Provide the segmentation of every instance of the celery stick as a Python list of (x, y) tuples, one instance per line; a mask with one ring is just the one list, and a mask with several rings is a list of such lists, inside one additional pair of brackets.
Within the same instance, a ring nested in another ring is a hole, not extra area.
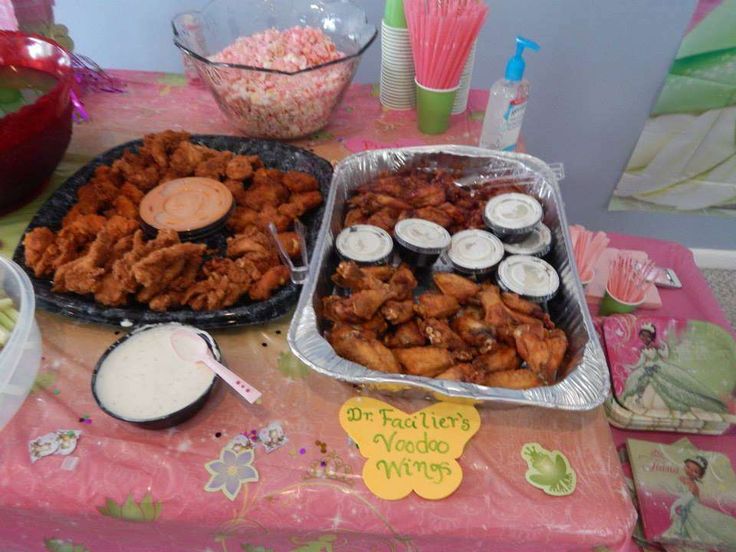
[(12, 308), (13, 304), (12, 299), (11, 299), (7, 297), (3, 297), (5, 298), (0, 298), (0, 310), (4, 310), (8, 308), (8, 307)]
[(15, 324), (13, 320), (3, 311), (0, 311), (0, 326), (9, 332), (12, 331)]
[(17, 310), (14, 308), (8, 308), (10, 309), (5, 309), (3, 312), (15, 322), (17, 322), (19, 314)]
[(6, 344), (10, 335), (8, 331), (7, 331), (2, 328), (0, 328), (0, 349)]

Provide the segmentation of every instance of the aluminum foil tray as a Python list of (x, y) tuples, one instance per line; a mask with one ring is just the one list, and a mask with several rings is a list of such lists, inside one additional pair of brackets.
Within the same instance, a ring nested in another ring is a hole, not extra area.
[[(610, 384), (607, 366), (587, 308), (582, 287), (577, 277), (564, 207), (557, 181), (549, 166), (540, 160), (525, 154), (498, 152), (467, 146), (448, 145), (367, 151), (350, 156), (338, 164), (335, 170), (322, 224), (310, 267), (310, 276), (303, 289), (288, 335), (288, 342), (295, 355), (318, 372), (343, 381), (373, 389), (440, 400), (471, 401), (481, 405), (527, 405), (566, 410), (590, 410), (602, 404), (608, 393)], [(472, 181), (474, 175), (500, 179), (511, 177), (542, 202), (544, 209), (544, 223), (549, 226), (553, 237), (553, 248), (547, 259), (557, 268), (561, 281), (560, 292), (548, 304), (551, 317), (568, 335), (570, 348), (561, 372), (561, 379), (554, 385), (522, 390), (492, 388), (470, 383), (434, 379), (409, 375), (378, 372), (338, 356), (323, 335), (328, 323), (318, 314), (321, 298), (332, 293), (335, 288), (330, 279), (339, 261), (334, 250), (334, 238), (341, 230), (347, 201), (357, 187), (382, 173), (399, 171), (406, 168), (449, 169), (465, 181)]]

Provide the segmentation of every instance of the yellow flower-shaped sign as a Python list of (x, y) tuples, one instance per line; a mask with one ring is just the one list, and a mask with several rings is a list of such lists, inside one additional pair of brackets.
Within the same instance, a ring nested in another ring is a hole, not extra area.
[(462, 455), (465, 445), (480, 427), (480, 416), (473, 406), (442, 402), (434, 404), (417, 412), (410, 414), (382, 401), (366, 397), (353, 397), (343, 404), (339, 416), (341, 425), (357, 444), (362, 455), (367, 459), (362, 472), (364, 482), (371, 492), (382, 499), (395, 500), (403, 498), (413, 491), (425, 499), (440, 499), (449, 495), (459, 487), (463, 477), (462, 470), (456, 459)]

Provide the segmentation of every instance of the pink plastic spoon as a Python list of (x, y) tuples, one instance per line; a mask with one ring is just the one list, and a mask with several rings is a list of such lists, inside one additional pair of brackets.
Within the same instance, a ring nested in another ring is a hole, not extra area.
[(183, 328), (175, 331), (171, 337), (172, 346), (179, 357), (183, 360), (202, 362), (251, 404), (256, 402), (261, 396), (261, 392), (256, 389), (230, 370), (217, 361), (213, 356), (205, 341), (195, 332)]

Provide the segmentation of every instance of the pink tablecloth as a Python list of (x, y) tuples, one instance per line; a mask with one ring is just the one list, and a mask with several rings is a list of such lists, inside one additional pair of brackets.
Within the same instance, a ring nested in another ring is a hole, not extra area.
[[(145, 431), (114, 420), (97, 409), (90, 392), (90, 376), (96, 360), (121, 331), (103, 327), (77, 324), (69, 319), (39, 312), (37, 317), (44, 337), (44, 359), (35, 389), (11, 423), (0, 434), (0, 550), (7, 552), (49, 550), (77, 552), (122, 551), (314, 552), (414, 550), (587, 551), (619, 550), (626, 547), (635, 521), (611, 436), (601, 409), (586, 413), (567, 413), (528, 408), (482, 410), (482, 426), (459, 461), (466, 477), (454, 495), (437, 503), (412, 496), (398, 502), (383, 501), (370, 494), (360, 479), (363, 459), (338, 424), (338, 409), (356, 390), (313, 372), (296, 362), (284, 339), (288, 319), (257, 328), (215, 332), (228, 366), (266, 392), (261, 406), (248, 406), (226, 389), (220, 388), (204, 410), (189, 422), (169, 431)], [(93, 121), (76, 127), (73, 143), (56, 181), (96, 153), (146, 132), (175, 126), (197, 132), (231, 132), (206, 91), (189, 86), (180, 78), (158, 74), (120, 73), (130, 83), (126, 95), (98, 94), (86, 98)], [(302, 143), (333, 161), (366, 146), (425, 143), (428, 138), (417, 133), (412, 115), (382, 111), (369, 85), (350, 89), (331, 126)], [(577, 475), (577, 490), (568, 497), (550, 497), (526, 483), (521, 447), (530, 440), (565, 453)], [(217, 472), (236, 457), (222, 451), (232, 438), (261, 428), (273, 421), (281, 422), (289, 442), (269, 454), (257, 443), (254, 456), (239, 448), (237, 460), (258, 470), (259, 481), (252, 481), (252, 470), (212, 479), (206, 465)], [(71, 457), (48, 456), (32, 464), (27, 449), (29, 440), (57, 429), (81, 429), (83, 433)], [(481, 122), (476, 107), (483, 102), (483, 93), (471, 93), (471, 112), (455, 118), (450, 133), (431, 139), (437, 142), (473, 143)], [(6, 252), (12, 250), (33, 207), (0, 218), (0, 233)], [(408, 412), (424, 407), (427, 402), (388, 399)], [(211, 464), (220, 457), (225, 464)]]

